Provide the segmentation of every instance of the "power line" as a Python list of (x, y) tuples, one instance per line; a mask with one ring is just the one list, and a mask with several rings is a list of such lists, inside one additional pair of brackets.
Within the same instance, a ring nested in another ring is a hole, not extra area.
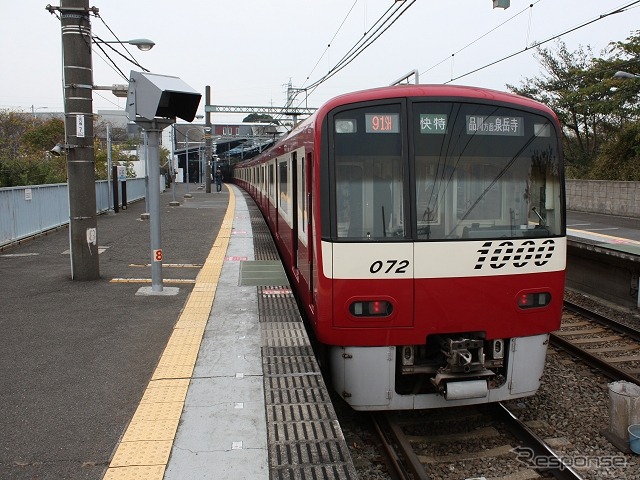
[(130, 58), (128, 58), (120, 52), (110, 45), (108, 46), (111, 48), (128, 61), (144, 70), (144, 71), (149, 72), (149, 70), (141, 66), (139, 63), (131, 53), (124, 43), (123, 43), (100, 15), (96, 15), (107, 29), (124, 49), (126, 51)]
[(312, 91), (320, 85), (329, 79), (347, 66), (365, 50), (370, 46), (396, 22), (417, 0), (411, 0), (410, 3), (404, 2), (397, 2), (385, 12), (363, 36), (342, 58), (327, 74), (306, 88)]
[(498, 25), (477, 38), (461, 48), (454, 52), (449, 56), (444, 58), (439, 62), (434, 65), (421, 73), (420, 75), (423, 75), (427, 73), (466, 49), (503, 26), (516, 18), (529, 9), (531, 11), (534, 5), (540, 2), (542, 0), (538, 0), (530, 5), (503, 22)]
[(334, 35), (329, 42), (327, 46), (322, 54), (314, 66), (311, 71), (307, 76), (304, 83), (309, 80), (310, 77), (313, 73), (322, 59), (330, 48), (332, 43), (335, 39), (353, 10), (358, 1), (359, 0), (355, 0), (353, 4), (347, 13)]
[(447, 84), (497, 64), (523, 53), (566, 35), (603, 19), (615, 14), (623, 13), (630, 8), (640, 3), (640, 0), (637, 0), (618, 8), (608, 13), (603, 14), (593, 19), (541, 41), (535, 43), (520, 50), (468, 72), (462, 75), (452, 78), (443, 84)]

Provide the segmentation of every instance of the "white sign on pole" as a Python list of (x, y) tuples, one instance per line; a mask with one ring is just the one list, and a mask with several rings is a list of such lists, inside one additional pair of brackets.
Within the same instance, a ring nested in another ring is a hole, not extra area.
[(118, 181), (126, 181), (127, 179), (126, 170), (126, 166), (119, 166), (118, 165), (117, 170)]
[(85, 119), (84, 115), (76, 115), (76, 136), (80, 138), (84, 138), (85, 136)]

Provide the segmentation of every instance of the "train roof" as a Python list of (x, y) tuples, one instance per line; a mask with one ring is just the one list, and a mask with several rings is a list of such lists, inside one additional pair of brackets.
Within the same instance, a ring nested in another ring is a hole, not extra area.
[(525, 107), (546, 110), (552, 114), (552, 110), (545, 105), (532, 99), (512, 93), (490, 89), (472, 86), (433, 84), (420, 84), (418, 85), (403, 85), (380, 87), (343, 94), (335, 97), (325, 103), (317, 112), (321, 114), (345, 104), (380, 99), (386, 99), (408, 97), (473, 98), (509, 103), (514, 103)]
[[(338, 107), (354, 103), (397, 98), (436, 97), (440, 99), (452, 99), (461, 98), (482, 100), (519, 105), (525, 108), (534, 109), (547, 112), (551, 116), (557, 119), (555, 113), (547, 106), (535, 100), (512, 93), (479, 87), (459, 85), (429, 84), (419, 84), (417, 85), (400, 85), (380, 87), (346, 93), (337, 96), (327, 101), (312, 115), (299, 123), (286, 135), (282, 137), (271, 147), (265, 153), (279, 146), (291, 136), (319, 122), (332, 110)], [(246, 166), (258, 162), (262, 154), (239, 164)]]

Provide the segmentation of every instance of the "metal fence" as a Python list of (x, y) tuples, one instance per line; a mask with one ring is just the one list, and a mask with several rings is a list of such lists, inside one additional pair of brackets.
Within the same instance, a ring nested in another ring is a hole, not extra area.
[[(60, 227), (69, 223), (69, 209), (68, 184), (55, 184), (0, 188), (0, 247)], [(106, 212), (109, 208), (109, 181), (96, 181), (96, 203), (97, 213)], [(127, 203), (145, 198), (145, 178), (127, 179)], [(121, 197), (119, 202), (119, 206), (123, 203)]]

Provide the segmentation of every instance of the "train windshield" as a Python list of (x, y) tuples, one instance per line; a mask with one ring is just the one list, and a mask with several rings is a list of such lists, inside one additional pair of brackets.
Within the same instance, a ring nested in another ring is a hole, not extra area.
[(401, 110), (399, 105), (389, 105), (372, 108), (350, 110), (336, 116), (334, 141), (337, 236), (341, 238), (373, 239), (404, 238), (405, 232), (404, 191), (403, 129), (400, 125)]
[(561, 163), (556, 130), (548, 118), (528, 112), (490, 105), (451, 103), (415, 103), (412, 114), (412, 132), (415, 168), (415, 226), (418, 239), (431, 240), (469, 238), (513, 238), (563, 235), (562, 200), (563, 202)]
[(398, 240), (437, 240), (546, 237), (564, 234), (562, 172), (559, 144), (556, 129), (549, 118), (524, 110), (486, 104), (433, 101), (370, 106), (342, 111), (334, 115), (332, 126), (333, 186), (332, 228), (334, 237), (345, 239)]

